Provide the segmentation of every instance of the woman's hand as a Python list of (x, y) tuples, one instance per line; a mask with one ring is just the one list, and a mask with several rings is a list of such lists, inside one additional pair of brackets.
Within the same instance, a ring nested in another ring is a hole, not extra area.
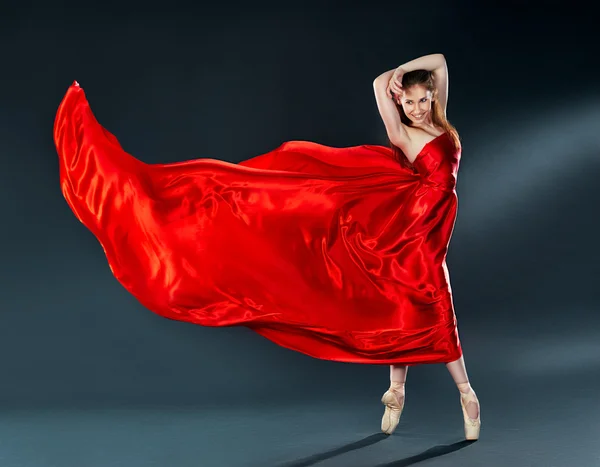
[(405, 72), (401, 67), (397, 67), (389, 81), (388, 89), (388, 93), (389, 97), (393, 99), (395, 93), (399, 98), (403, 91), (402, 84), (402, 78)]

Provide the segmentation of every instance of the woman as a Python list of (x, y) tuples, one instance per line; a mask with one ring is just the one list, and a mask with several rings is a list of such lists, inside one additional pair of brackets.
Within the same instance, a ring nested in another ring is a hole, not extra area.
[[(448, 96), (448, 75), (446, 62), (443, 54), (431, 54), (408, 62), (377, 77), (373, 83), (378, 108), (393, 148), (403, 162), (414, 166), (431, 181), (435, 181), (454, 190), (458, 168), (460, 148), (456, 131), (446, 118), (446, 111)], [(461, 357), (446, 364), (448, 369), (460, 392), (466, 438), (470, 440), (478, 439), (480, 428), (479, 404), (468, 378), (461, 351)], [(390, 388), (381, 398), (386, 407), (382, 421), (382, 431), (392, 433), (397, 426), (404, 404), (407, 366), (391, 364), (390, 369)], [(439, 249), (451, 236), (456, 210), (455, 206), (444, 211), (445, 219), (440, 219), (438, 225), (427, 230), (430, 235), (435, 230), (444, 230), (443, 241), (433, 243), (430, 258), (435, 258), (436, 249), (439, 256), (428, 265), (432, 274), (438, 273), (440, 288), (446, 288), (451, 300), (451, 292), (445, 259), (446, 251)], [(440, 150), (435, 150), (429, 145), (437, 143), (442, 137), (453, 142)], [(440, 191), (439, 201), (446, 198)], [(454, 149), (454, 155), (445, 153)], [(444, 260), (439, 262), (442, 252)], [(454, 193), (448, 199), (455, 198)], [(458, 345), (458, 339), (453, 344)]]
[[(391, 385), (382, 400), (386, 406), (381, 429), (390, 434), (396, 428), (404, 402), (406, 366), (427, 363), (446, 363), (460, 390), (467, 438), (476, 440), (480, 426), (477, 399), (468, 382), (458, 336), (445, 258), (456, 214), (455, 178), (460, 152), (456, 133), (443, 116), (447, 97), (445, 64), (442, 55), (432, 55), (410, 62), (377, 78), (374, 84), (378, 105), (393, 147), (367, 145), (339, 149), (305, 141), (288, 141), (273, 151), (236, 164), (205, 158), (170, 164), (146, 164), (123, 151), (116, 138), (97, 122), (78, 83), (71, 85), (58, 110), (53, 133), (59, 157), (61, 189), (72, 211), (100, 241), (116, 279), (147, 308), (166, 318), (208, 326), (245, 326), (280, 345), (317, 358), (347, 362), (391, 365)], [(419, 69), (432, 70), (436, 86), (427, 72), (411, 71)]]

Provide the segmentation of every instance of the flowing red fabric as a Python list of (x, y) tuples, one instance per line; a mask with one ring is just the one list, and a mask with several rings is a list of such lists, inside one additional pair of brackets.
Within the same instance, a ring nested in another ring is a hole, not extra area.
[(461, 153), (447, 132), (427, 143), (411, 166), (387, 147), (371, 145), (335, 148), (304, 141), (287, 142), (272, 151), (237, 164), (207, 158), (167, 164), (146, 164), (124, 151), (115, 137), (97, 122), (81, 87), (75, 82), (68, 90), (58, 110), (53, 133), (59, 157), (61, 190), (74, 213), (100, 242), (116, 279), (147, 308), (166, 318), (208, 326), (246, 326), (279, 345), (321, 359), (360, 363), (413, 364), (450, 362), (462, 356), (445, 258), (457, 214), (456, 178)]

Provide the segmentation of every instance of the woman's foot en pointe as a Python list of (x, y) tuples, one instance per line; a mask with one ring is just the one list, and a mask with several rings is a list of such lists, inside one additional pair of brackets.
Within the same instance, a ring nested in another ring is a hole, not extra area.
[(382, 416), (381, 427), (382, 432), (391, 435), (398, 425), (404, 406), (405, 394), (404, 383), (398, 383), (392, 382), (391, 386), (384, 394), (381, 400), (385, 407), (384, 415)]
[(468, 383), (459, 385), (461, 407), (463, 412), (465, 437), (468, 440), (474, 441), (479, 439), (481, 425), (480, 410), (480, 405), (475, 393)]

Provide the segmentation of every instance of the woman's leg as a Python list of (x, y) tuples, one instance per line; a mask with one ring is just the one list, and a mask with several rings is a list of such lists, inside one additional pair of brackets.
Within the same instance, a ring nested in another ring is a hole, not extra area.
[(406, 381), (408, 367), (405, 365), (390, 365), (390, 381), (393, 385), (395, 383), (404, 385)]
[[(468, 394), (472, 392), (474, 396), (475, 394), (470, 384), (463, 357), (461, 356), (459, 359), (446, 364), (446, 366), (459, 390), (463, 394)], [(466, 404), (466, 408), (468, 416), (473, 419), (477, 419), (479, 415), (479, 405), (476, 396)]]
[(390, 365), (390, 388), (395, 394), (399, 402), (399, 404), (403, 404), (403, 400), (405, 396), (405, 386), (407, 375), (408, 367), (405, 365)]
[(460, 400), (463, 412), (464, 421), (465, 439), (473, 441), (479, 439), (481, 423), (480, 416), (480, 405), (476, 395), (471, 386), (468, 378), (463, 356), (455, 361), (451, 362), (446, 365), (450, 373), (460, 392)]

